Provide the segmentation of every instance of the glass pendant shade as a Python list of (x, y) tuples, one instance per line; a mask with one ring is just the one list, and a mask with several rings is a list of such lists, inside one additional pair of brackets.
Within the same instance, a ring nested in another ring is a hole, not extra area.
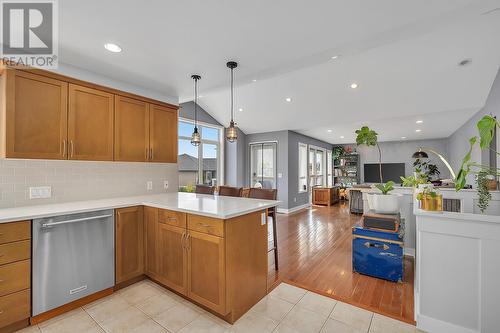
[(191, 144), (194, 146), (199, 146), (201, 142), (201, 137), (198, 131), (198, 129), (199, 128), (195, 127), (193, 132), (192, 135), (191, 140)]
[(230, 125), (226, 130), (226, 137), (228, 141), (232, 143), (233, 142), (237, 140), (237, 129), (235, 126), (234, 121), (232, 121), (231, 120)]

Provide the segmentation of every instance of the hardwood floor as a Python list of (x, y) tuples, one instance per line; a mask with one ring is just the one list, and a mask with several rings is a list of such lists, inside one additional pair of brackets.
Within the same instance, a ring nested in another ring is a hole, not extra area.
[(279, 259), (279, 271), (274, 271), (273, 253), (269, 253), (269, 270), (268, 285), (271, 290), (282, 281), (337, 299), (350, 304), (400, 320), (414, 324), (413, 282), (414, 270), (413, 258), (405, 257), (405, 274), (403, 283), (395, 283), (367, 276), (352, 272), (352, 259), (351, 252), (352, 248), (351, 227), (361, 219), (361, 215), (349, 214), (347, 203), (341, 203), (328, 207), (314, 206), (310, 209), (289, 215), (279, 214), (277, 219)]

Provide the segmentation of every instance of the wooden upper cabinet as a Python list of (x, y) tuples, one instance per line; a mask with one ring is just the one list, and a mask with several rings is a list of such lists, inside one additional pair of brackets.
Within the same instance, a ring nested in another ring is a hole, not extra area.
[(201, 304), (221, 314), (226, 315), (226, 283), (225, 260), (225, 242), (224, 238), (206, 234), (190, 230), (188, 233), (187, 243), (188, 267), (188, 297)]
[(186, 229), (177, 227), (164, 223), (158, 223), (158, 230), (157, 248), (158, 260), (158, 269), (159, 273), (158, 280), (167, 286), (184, 295), (187, 295), (187, 254), (185, 248), (185, 243)]
[(65, 159), (65, 141), (67, 137), (67, 95), (68, 83), (34, 74), (9, 69), (4, 71), (5, 95), (6, 130), (5, 145), (5, 157), (12, 158), (55, 159)]
[(82, 160), (113, 160), (113, 149), (114, 95), (100, 90), (85, 87), (73, 84), (69, 84), (69, 91), (68, 130), (68, 151), (69, 159)]
[(178, 130), (178, 118), (177, 109), (164, 107), (158, 105), (150, 104), (150, 140), (151, 156), (150, 161), (154, 162), (175, 163), (177, 162)]
[(143, 209), (142, 205), (132, 207), (116, 209), (115, 214), (115, 279), (117, 284), (142, 275), (144, 272), (144, 236)]
[(117, 95), (115, 97), (115, 127), (114, 156), (116, 161), (147, 161), (150, 155), (149, 144), (149, 129), (150, 125), (149, 118), (149, 103)]

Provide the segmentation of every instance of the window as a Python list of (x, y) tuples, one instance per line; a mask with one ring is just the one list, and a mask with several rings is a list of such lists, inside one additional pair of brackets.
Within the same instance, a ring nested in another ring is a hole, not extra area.
[(223, 182), (223, 167), (222, 163), (223, 159), (221, 147), (223, 147), (223, 128), (216, 126), (205, 124), (198, 124), (198, 129), (202, 138), (201, 143), (198, 147), (193, 146), (190, 142), (194, 124), (193, 120), (179, 119), (178, 136), (179, 136), (178, 149), (179, 191), (184, 192), (194, 192), (196, 184), (200, 184), (216, 186)]
[(302, 143), (299, 143), (298, 147), (299, 151), (298, 156), (298, 160), (299, 164), (298, 169), (298, 193), (307, 192), (307, 166), (308, 168), (307, 159), (307, 145)]
[(312, 146), (309, 146), (309, 181), (310, 187), (317, 186), (324, 186), (325, 182), (325, 151), (324, 149)]
[(327, 185), (328, 187), (332, 187), (333, 185), (333, 168), (332, 151), (327, 151)]

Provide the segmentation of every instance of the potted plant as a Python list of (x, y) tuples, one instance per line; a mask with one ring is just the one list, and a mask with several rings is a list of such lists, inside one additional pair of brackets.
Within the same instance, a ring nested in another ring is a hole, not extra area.
[(427, 211), (442, 211), (442, 195), (437, 193), (432, 186), (427, 186), (422, 191), (417, 194), (417, 199), (420, 203), (420, 208)]
[(388, 193), (393, 189), (394, 182), (390, 181), (385, 184), (383, 183), (382, 166), (382, 155), (378, 140), (377, 134), (378, 133), (366, 126), (364, 126), (354, 132), (357, 134), (356, 141), (357, 145), (365, 145), (369, 147), (377, 147), (379, 155), (379, 173), (380, 183), (373, 186), (381, 191), (381, 193), (366, 193), (369, 208), (377, 213), (386, 214), (393, 214), (399, 212), (399, 203), (401, 194)]
[[(478, 193), (478, 206), (481, 212), (484, 213), (488, 206), (491, 199), (490, 187), (493, 188), (492, 183), (496, 186), (497, 180), (500, 175), (500, 169), (480, 164), (471, 160), (472, 151), (478, 140), (478, 136), (474, 136), (469, 139), (470, 148), (464, 157), (455, 181), (455, 188), (457, 192), (465, 187), (468, 174), (476, 174), (477, 176), (476, 181)], [(500, 128), (500, 122), (494, 117), (490, 115), (486, 115), (478, 121), (477, 126), (479, 134), (479, 146), (481, 150), (488, 149), (494, 151), (496, 155), (500, 155), (500, 153), (495, 151), (490, 147), (496, 127)]]

